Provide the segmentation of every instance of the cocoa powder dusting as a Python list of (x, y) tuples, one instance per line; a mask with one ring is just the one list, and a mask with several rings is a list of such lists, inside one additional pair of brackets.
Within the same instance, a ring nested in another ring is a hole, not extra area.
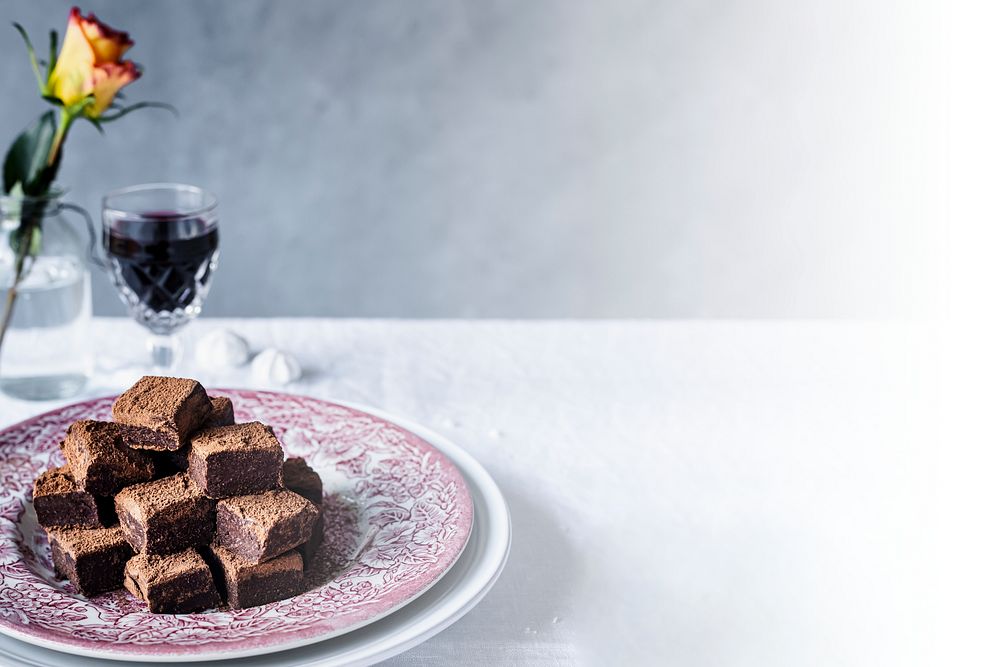
[(264, 577), (275, 572), (297, 569), (301, 570), (303, 566), (301, 556), (298, 552), (293, 550), (273, 559), (259, 563), (249, 562), (232, 553), (228, 548), (213, 543), (209, 548), (216, 557), (222, 564), (228, 574), (234, 578), (249, 575), (256, 577)]
[(271, 427), (258, 422), (251, 422), (206, 429), (191, 439), (192, 452), (198, 456), (205, 456), (222, 451), (281, 450), (281, 446)]
[(113, 547), (128, 546), (120, 526), (116, 526), (110, 528), (70, 529), (59, 528), (48, 530), (50, 539), (55, 538), (59, 543), (63, 550), (76, 561), (83, 555), (100, 552)]
[(317, 511), (310, 502), (301, 496), (285, 489), (268, 491), (260, 494), (223, 499), (219, 501), (217, 507), (218, 511), (228, 511), (250, 525), (254, 532), (262, 538), (266, 537), (271, 527), (280, 521), (298, 515), (304, 511), (312, 513)]
[[(82, 486), (101, 495), (108, 495), (125, 484), (149, 480), (154, 476), (155, 468), (153, 461), (148, 455), (124, 446), (121, 425), (115, 423), (92, 420), (78, 420), (69, 427), (62, 449), (73, 477)], [(94, 468), (104, 471), (95, 476)]]
[(75, 480), (72, 475), (68, 464), (57, 468), (53, 468), (45, 471), (36, 479), (33, 489), (33, 496), (74, 493), (80, 491)]
[(185, 473), (181, 473), (172, 476), (127, 487), (118, 493), (115, 498), (115, 502), (120, 506), (139, 509), (139, 515), (161, 511), (182, 500), (196, 498), (202, 495), (200, 491)]
[(182, 439), (186, 438), (190, 429), (199, 426), (209, 414), (211, 407), (207, 394), (201, 384), (193, 379), (150, 376), (144, 376), (116, 400), (112, 408), (113, 418), (121, 423), (175, 433)]
[(203, 559), (192, 547), (176, 554), (162, 555), (140, 554), (130, 559), (126, 565), (126, 574), (145, 587), (186, 574), (192, 571), (208, 567)]

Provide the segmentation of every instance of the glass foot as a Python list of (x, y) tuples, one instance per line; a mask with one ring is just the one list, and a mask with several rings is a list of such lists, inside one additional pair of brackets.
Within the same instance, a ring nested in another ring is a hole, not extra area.
[(6, 377), (0, 378), (0, 391), (14, 398), (39, 401), (67, 398), (76, 395), (85, 385), (87, 381), (87, 376), (82, 374), (71, 373), (55, 375)]
[(161, 375), (166, 375), (176, 367), (182, 357), (182, 347), (177, 335), (159, 335), (153, 334), (147, 340), (147, 347), (151, 354), (154, 374)]

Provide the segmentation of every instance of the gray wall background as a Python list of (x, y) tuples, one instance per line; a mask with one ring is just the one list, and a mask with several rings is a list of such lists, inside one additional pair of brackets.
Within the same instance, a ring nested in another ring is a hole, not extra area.
[[(113, 187), (144, 181), (180, 180), (214, 189), (222, 200), (223, 259), (205, 314), (522, 317), (842, 317), (921, 314), (936, 298), (942, 176), (940, 18), (930, 3), (850, 0), (839, 2), (764, 0), (574, 2), (570, 1), (270, 2), (261, 0), (140, 2), (94, 0), (83, 7), (136, 39), (131, 57), (145, 66), (145, 76), (126, 91), (130, 100), (167, 100), (182, 110), (180, 120), (158, 111), (143, 111), (110, 126), (104, 138), (84, 123), (73, 127), (60, 178), (74, 199), (98, 215), (100, 195)], [(15, 31), (0, 26), (4, 101), (0, 108), (0, 129), (10, 138), (43, 110)], [(2, 17), (23, 23), (40, 46), (51, 26), (63, 30), (69, 2), (6, 2)], [(124, 313), (106, 280), (94, 280), (98, 314)]]

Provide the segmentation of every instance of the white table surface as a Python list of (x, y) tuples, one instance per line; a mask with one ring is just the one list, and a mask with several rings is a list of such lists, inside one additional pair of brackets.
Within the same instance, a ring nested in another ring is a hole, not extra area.
[[(493, 591), (466, 617), (428, 642), (388, 662), (399, 665), (530, 664), (807, 665), (930, 664), (935, 649), (930, 536), (927, 529), (934, 475), (933, 363), (929, 332), (918, 325), (814, 322), (569, 322), (342, 320), (200, 320), (184, 333), (189, 342), (213, 328), (229, 327), (246, 336), (256, 350), (273, 344), (296, 354), (307, 373), (286, 391), (365, 403), (426, 424), (468, 449), (494, 476), (511, 505), (514, 538), (509, 565)], [(95, 319), (95, 339), (105, 351), (88, 395), (116, 393), (138, 375), (144, 355), (142, 330), (128, 320)], [(218, 374), (186, 363), (177, 371), (216, 386), (268, 388), (254, 384), (246, 367)], [(0, 398), (0, 425), (6, 425), (54, 406)]]

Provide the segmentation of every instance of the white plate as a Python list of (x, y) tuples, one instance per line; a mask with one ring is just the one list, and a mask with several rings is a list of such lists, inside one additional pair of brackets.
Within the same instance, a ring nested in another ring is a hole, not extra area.
[[(466, 549), (451, 570), (430, 589), (407, 606), (372, 624), (339, 637), (292, 650), (235, 660), (187, 663), (206, 667), (217, 665), (263, 666), (286, 667), (367, 664), (396, 655), (428, 639), (449, 626), (474, 607), (490, 589), (498, 577), (506, 561), (510, 546), (511, 533), (509, 513), (502, 495), (490, 476), (469, 454), (441, 436), (423, 427), (367, 407), (339, 402), (393, 422), (425, 439), (450, 458), (465, 478), (475, 506), (476, 520)], [(67, 664), (67, 655), (0, 635), (0, 656), (6, 664), (36, 667), (63, 666)], [(108, 663), (98, 659), (74, 657), (72, 664), (93, 667)], [(150, 664), (115, 661), (118, 666)]]

